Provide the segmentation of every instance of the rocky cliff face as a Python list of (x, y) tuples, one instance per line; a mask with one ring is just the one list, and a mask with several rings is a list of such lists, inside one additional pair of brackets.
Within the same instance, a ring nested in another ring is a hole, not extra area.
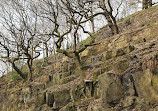
[[(119, 22), (119, 25), (122, 32), (118, 35), (110, 37), (107, 27), (103, 28), (99, 32), (95, 34), (96, 40), (95, 45), (88, 47), (85, 51), (80, 54), (82, 62), (82, 67), (77, 65), (74, 60), (64, 56), (65, 55), (58, 54), (45, 59), (45, 61), (36, 61), (34, 67), (34, 80), (32, 83), (28, 83), (12, 76), (12, 74), (9, 74), (0, 78), (0, 111), (128, 111), (145, 111), (158, 111), (158, 53), (158, 7), (154, 7), (144, 11), (143, 12), (139, 12)], [(81, 45), (88, 41), (85, 41), (81, 43), (80, 42), (79, 46), (83, 46)], [(82, 79), (80, 75), (84, 76), (84, 80)]]

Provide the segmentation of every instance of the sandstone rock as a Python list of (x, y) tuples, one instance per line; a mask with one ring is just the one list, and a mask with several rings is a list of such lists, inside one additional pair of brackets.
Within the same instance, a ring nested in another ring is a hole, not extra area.
[(60, 85), (65, 84), (69, 82), (74, 80), (76, 77), (75, 75), (70, 75), (72, 76), (68, 76), (62, 79), (60, 79)]
[(133, 77), (129, 72), (128, 74), (124, 75), (121, 79), (122, 85), (124, 92), (125, 96), (138, 96), (137, 91), (136, 91)]
[(31, 102), (32, 100), (31, 88), (29, 87), (24, 87), (22, 90), (23, 99), (25, 104), (27, 104)]
[(36, 108), (38, 106), (40, 106), (46, 103), (46, 94), (42, 92), (36, 94), (38, 95), (36, 96), (34, 101), (35, 101)]
[(120, 81), (116, 82), (114, 78), (115, 78), (115, 75), (111, 74), (103, 73), (105, 74), (100, 75), (98, 78), (100, 89), (101, 96), (102, 100), (108, 103), (112, 104), (116, 104), (121, 100), (119, 99), (123, 98), (124, 94), (124, 92), (121, 85)]
[(62, 106), (64, 106), (69, 103), (71, 99), (70, 95), (70, 91), (68, 90), (62, 90), (60, 91), (47, 91), (46, 94), (46, 103), (49, 107), (58, 108)]
[(71, 97), (72, 95), (71, 99), (74, 101), (77, 101), (86, 97), (85, 92), (84, 93), (85, 87), (83, 81), (82, 83), (76, 86), (72, 87), (71, 92)]
[(56, 107), (63, 106), (69, 103), (71, 99), (70, 95), (70, 91), (68, 90), (62, 90), (64, 91), (54, 92), (53, 91), (54, 99), (55, 104), (56, 102)]
[(153, 108), (151, 108), (147, 111), (158, 111), (158, 106), (157, 106)]
[(102, 61), (108, 60), (112, 58), (112, 51), (107, 51), (103, 53), (102, 56)]
[(121, 60), (117, 62), (113, 65), (113, 70), (117, 73), (122, 73), (128, 69), (129, 68), (129, 64), (128, 60)]
[(62, 73), (55, 73), (53, 76), (53, 85), (59, 85), (60, 84), (60, 80), (62, 76)]
[(123, 99), (124, 95), (124, 92), (120, 83), (118, 82), (112, 82), (109, 86), (106, 93), (106, 100), (109, 104), (113, 106), (114, 105), (115, 107), (115, 104), (118, 104), (122, 97)]
[(78, 109), (71, 103), (68, 104), (59, 110), (60, 111), (76, 111)]
[(129, 108), (133, 107), (133, 106), (135, 103), (136, 99), (135, 98), (137, 97), (132, 96), (128, 96), (124, 98), (123, 101), (121, 105), (122, 107)]
[(155, 88), (157, 87), (155, 83), (154, 86), (152, 85), (153, 83), (151, 82), (155, 80), (153, 79), (152, 81), (152, 72), (151, 73), (150, 69), (148, 69), (143, 72), (138, 72), (133, 75), (135, 83), (136, 89), (138, 93), (138, 96), (144, 98), (146, 102), (147, 101), (151, 103), (151, 104), (157, 102), (158, 100), (158, 95)]
[(54, 101), (54, 97), (53, 93), (49, 92), (46, 92), (46, 103), (49, 107), (53, 107)]

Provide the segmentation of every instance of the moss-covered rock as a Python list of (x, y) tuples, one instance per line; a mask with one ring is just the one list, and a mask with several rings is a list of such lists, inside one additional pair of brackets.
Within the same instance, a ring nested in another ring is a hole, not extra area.
[(69, 90), (62, 90), (60, 91), (47, 91), (46, 94), (46, 102), (48, 106), (55, 108), (60, 108), (61, 106), (65, 106), (67, 104), (71, 101), (70, 92)]
[(60, 84), (60, 80), (62, 77), (62, 73), (55, 73), (53, 76), (53, 85), (59, 85)]
[[(157, 88), (157, 83), (155, 83), (156, 82), (155, 79), (156, 81), (157, 77), (152, 77), (152, 73), (150, 69), (145, 70), (144, 72), (140, 72), (134, 75), (135, 82), (136, 86), (136, 89), (138, 93), (139, 97), (141, 97), (145, 99), (147, 101), (151, 103), (153, 103), (157, 101), (158, 101), (158, 93), (156, 92)], [(153, 83), (154, 81), (154, 84)]]
[(119, 103), (122, 97), (123, 99), (124, 96), (124, 92), (122, 87), (120, 83), (118, 82), (112, 82), (109, 86), (106, 93), (106, 102), (107, 102), (112, 106)]
[(158, 93), (158, 76), (156, 75), (155, 74), (152, 78), (152, 85), (156, 92), (157, 95)]
[(105, 61), (112, 58), (112, 51), (107, 51), (103, 53), (102, 56), (102, 61)]
[(82, 84), (75, 86), (72, 88), (72, 99), (75, 101), (79, 101), (77, 100), (84, 99), (86, 97), (85, 94), (84, 89), (85, 91), (85, 87), (83, 82)]
[(122, 73), (128, 69), (129, 68), (129, 64), (128, 60), (123, 60), (116, 62), (113, 67), (113, 70), (118, 73)]
[(69, 82), (74, 80), (76, 77), (75, 75), (70, 75), (72, 76), (68, 76), (62, 79), (60, 79), (60, 84), (65, 84)]
[(100, 92), (102, 100), (110, 104), (111, 104), (115, 103), (114, 104), (119, 102), (122, 97), (123, 99), (124, 93), (124, 92), (121, 85), (120, 81), (116, 82), (118, 81), (115, 81), (115, 77), (117, 77), (113, 74), (109, 74), (105, 73), (101, 75), (98, 77), (98, 80), (100, 88)]
[(49, 92), (46, 92), (46, 103), (49, 107), (53, 107), (54, 102), (55, 100), (54, 101), (54, 97), (53, 93)]

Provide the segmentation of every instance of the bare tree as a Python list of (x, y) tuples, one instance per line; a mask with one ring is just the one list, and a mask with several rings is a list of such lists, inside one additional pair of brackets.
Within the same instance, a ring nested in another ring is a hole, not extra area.
[[(93, 5), (97, 5), (98, 6), (96, 10), (97, 10), (101, 9), (102, 10), (98, 12), (94, 10), (93, 9), (94, 15), (92, 12), (90, 17), (89, 15), (86, 20), (83, 22), (88, 21), (89, 21), (89, 20), (93, 22), (94, 22), (94, 17), (99, 16), (97, 15), (102, 15), (106, 18), (109, 28), (111, 29), (112, 35), (115, 35), (119, 33), (119, 27), (118, 29), (116, 18), (118, 14), (119, 9), (122, 3), (122, 0), (121, 1), (116, 10), (117, 11), (115, 17), (113, 14), (114, 9), (113, 8), (111, 2), (111, 0), (95, 0), (97, 1), (93, 0), (88, 0), (84, 3), (93, 3)], [(93, 8), (89, 7), (90, 12), (91, 12)]]
[(142, 5), (142, 9), (146, 9), (150, 7), (152, 7), (152, 0), (143, 0)]
[[(108, 22), (108, 24), (112, 32), (112, 34), (118, 34), (119, 32), (119, 30), (116, 21), (116, 16), (113, 16), (113, 10), (111, 5), (110, 0), (108, 0), (107, 4), (102, 0), (97, 1), (89, 0), (56, 0), (52, 1), (48, 0), (40, 0), (38, 6), (35, 7), (39, 7), (37, 12), (35, 11), (33, 12), (37, 15), (42, 18), (47, 19), (49, 24), (51, 24), (51, 25), (48, 30), (49, 31), (43, 32), (42, 36), (47, 35), (51, 36), (55, 38), (56, 48), (57, 48), (56, 51), (60, 53), (62, 53), (69, 57), (73, 57), (75, 54), (75, 56), (78, 60), (80, 63), (80, 59), (79, 54), (80, 53), (86, 49), (86, 48), (94, 43), (93, 32), (94, 34), (94, 17), (98, 16), (99, 15), (104, 15), (106, 18)], [(85, 44), (82, 48), (78, 49), (77, 50), (77, 46), (78, 32), (80, 30), (82, 30), (82, 32), (87, 34), (91, 37), (91, 41), (89, 44)], [(67, 36), (67, 35), (71, 33), (73, 33), (73, 40), (74, 46), (73, 51), (69, 51), (62, 49), (62, 45), (64, 40)], [(103, 9), (101, 10), (103, 11), (99, 12), (93, 14), (93, 9), (92, 7), (93, 3), (100, 3), (99, 8)], [(90, 31), (86, 31), (84, 26), (82, 25), (88, 22), (91, 22), (92, 26), (92, 34)], [(64, 24), (68, 24), (66, 26), (62, 25)], [(107, 7), (108, 4), (109, 10)], [(62, 21), (61, 19), (62, 17)]]
[[(101, 7), (104, 11), (104, 15), (112, 32), (113, 35), (115, 35), (119, 33), (119, 31), (116, 20), (115, 16), (113, 16), (113, 8), (112, 8), (110, 0), (107, 0), (107, 4), (106, 6), (105, 0), (98, 0), (100, 1), (100, 5)], [(108, 4), (109, 9), (108, 11), (107, 6)]]
[(2, 24), (5, 29), (6, 29), (1, 36), (1, 40), (0, 44), (3, 48), (4, 51), (5, 49), (5, 55), (4, 57), (2, 53), (1, 59), (2, 58), (7, 61), (5, 62), (9, 62), (13, 65), (12, 66), (20, 76), (24, 79), (26, 78), (21, 70), (16, 66), (15, 62), (19, 60), (25, 60), (27, 61), (27, 65), (29, 69), (28, 79), (31, 81), (32, 81), (32, 77), (33, 69), (32, 71), (33, 60), (39, 56), (40, 54), (39, 50), (38, 52), (37, 50), (40, 43), (40, 40), (37, 39), (37, 33), (36, 35), (38, 25), (37, 20), (37, 16), (34, 15), (30, 13), (31, 12), (27, 9), (29, 6), (29, 4), (27, 2), (15, 0), (12, 0), (9, 5), (11, 7), (7, 7), (6, 9), (7, 1), (2, 8), (3, 14), (2, 18), (3, 22)]
[[(1, 45), (1, 56), (0, 54), (1, 62), (2, 60), (5, 64), (6, 63), (8, 62), (12, 64), (12, 66), (19, 75), (24, 79), (26, 79), (26, 77), (22, 71), (16, 66), (16, 61), (20, 60), (21, 59), (20, 56), (19, 52), (16, 50), (16, 46), (14, 43), (14, 49), (13, 46), (10, 46), (11, 43), (13, 45), (12, 41), (8, 40), (7, 37), (5, 37), (1, 34), (0, 38), (1, 37), (0, 47)], [(13, 54), (17, 53), (17, 56), (13, 55), (15, 56), (12, 56), (12, 52)]]

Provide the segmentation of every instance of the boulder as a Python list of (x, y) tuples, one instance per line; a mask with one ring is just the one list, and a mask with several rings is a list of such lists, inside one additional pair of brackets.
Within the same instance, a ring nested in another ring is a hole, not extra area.
[(150, 104), (155, 103), (157, 103), (158, 99), (157, 87), (158, 87), (156, 83), (158, 82), (154, 81), (158, 78), (155, 76), (154, 77), (150, 69), (146, 69), (145, 71), (135, 72), (137, 73), (133, 74), (134, 79), (137, 92), (139, 97), (144, 98), (144, 100), (150, 102)]
[(120, 99), (124, 97), (124, 92), (122, 87), (120, 83), (118, 82), (112, 82), (107, 89), (106, 94), (106, 100), (109, 104), (113, 106), (114, 104), (114, 106), (120, 102), (118, 101), (122, 100)]
[(58, 108), (64, 106), (69, 103), (71, 99), (70, 95), (70, 91), (68, 90), (62, 90), (58, 91), (47, 91), (46, 94), (46, 103), (49, 107)]
[(46, 103), (49, 107), (53, 107), (54, 101), (54, 97), (53, 93), (49, 92), (46, 92)]
[(115, 82), (116, 75), (112, 74), (109, 74), (105, 73), (103, 74), (98, 77), (98, 79), (99, 85), (101, 97), (103, 101), (108, 103), (112, 105), (113, 104), (117, 104), (120, 100), (120, 99), (124, 97), (124, 92), (122, 88), (120, 80), (116, 81)]

